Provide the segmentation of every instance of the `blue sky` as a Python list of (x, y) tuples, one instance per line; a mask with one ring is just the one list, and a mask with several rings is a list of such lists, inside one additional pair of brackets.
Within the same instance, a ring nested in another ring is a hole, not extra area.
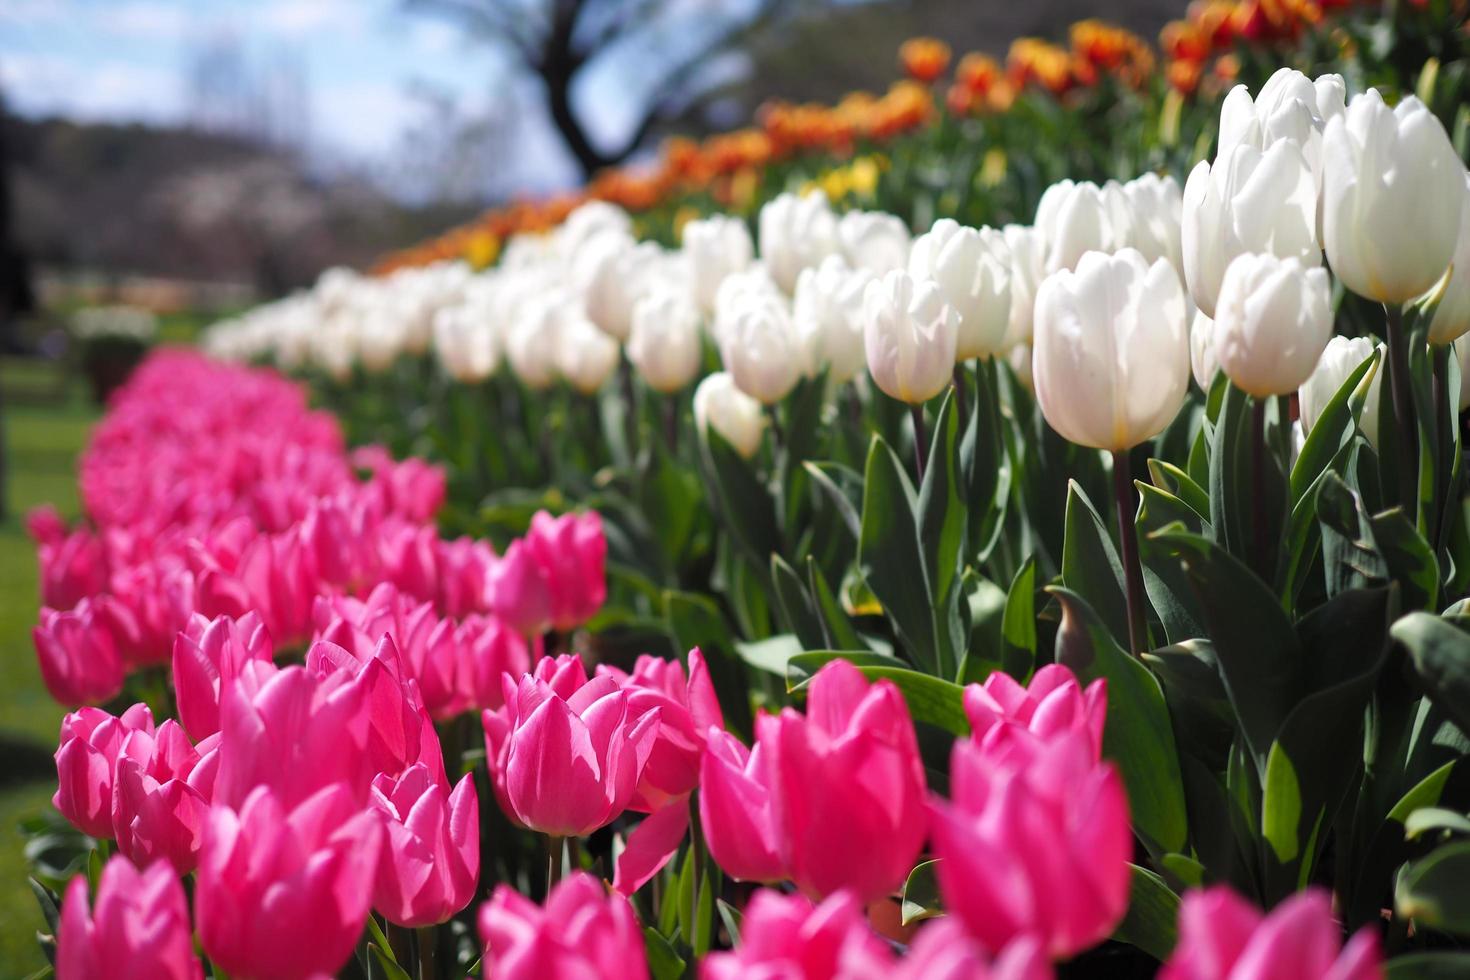
[[(248, 63), (266, 65), (282, 57), (305, 67), (313, 154), (320, 159), (374, 165), (403, 147), (403, 130), (422, 117), (423, 106), (410, 92), (415, 85), (426, 86), (453, 99), (463, 114), (484, 113), (496, 99), (522, 103), (539, 98), (535, 85), (506, 73), (504, 58), (488, 45), (467, 40), (456, 25), (434, 14), (406, 12), (397, 0), (0, 0), (0, 82), (13, 109), (28, 115), (57, 114), (92, 120), (180, 121), (187, 113), (187, 65), (210, 39), (234, 35)], [(539, 183), (568, 180), (555, 139), (545, 126), (534, 124), (517, 133), (517, 158), (534, 160)], [(594, 100), (605, 85), (585, 85)], [(612, 111), (607, 125), (617, 127), (617, 111)]]

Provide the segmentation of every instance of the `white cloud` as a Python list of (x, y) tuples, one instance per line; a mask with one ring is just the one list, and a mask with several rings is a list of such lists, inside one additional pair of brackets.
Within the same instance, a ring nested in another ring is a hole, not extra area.
[(50, 55), (13, 52), (0, 63), (0, 78), (19, 109), (30, 114), (60, 113), (87, 120), (135, 120), (162, 121), (177, 118), (179, 111), (179, 90), (177, 76), (171, 71), (111, 60), (88, 65), (69, 59)]
[(268, 34), (273, 34), (288, 38), (305, 38), (326, 32), (338, 37), (348, 34), (360, 34), (366, 25), (368, 4), (362, 0), (277, 0), (263, 5), (250, 13), (248, 23)]
[(180, 38), (190, 34), (195, 21), (186, 10), (174, 4), (146, 0), (142, 2), (115, 4), (98, 11), (98, 24), (107, 33), (129, 38), (167, 41)]

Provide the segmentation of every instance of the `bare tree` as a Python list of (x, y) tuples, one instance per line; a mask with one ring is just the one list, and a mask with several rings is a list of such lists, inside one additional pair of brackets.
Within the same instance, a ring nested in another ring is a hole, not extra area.
[[(585, 175), (625, 159), (639, 147), (657, 124), (688, 108), (700, 94), (697, 77), (713, 56), (736, 46), (774, 19), (789, 15), (802, 0), (706, 0), (694, 3), (678, 0), (404, 0), (409, 7), (451, 15), (477, 34), (500, 45), (544, 84), (550, 118)], [(636, 44), (642, 46), (638, 64), (647, 74), (651, 95), (628, 136), (612, 150), (597, 146), (572, 104), (573, 84), (582, 73), (618, 48)]]

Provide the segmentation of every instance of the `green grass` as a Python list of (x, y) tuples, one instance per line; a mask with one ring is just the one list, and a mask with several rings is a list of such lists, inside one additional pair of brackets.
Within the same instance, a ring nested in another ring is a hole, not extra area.
[[(0, 397), (4, 398), (4, 442), (7, 466), (6, 502), (9, 516), (0, 523), (0, 745), (24, 745), (53, 750), (62, 709), (51, 700), (41, 682), (30, 637), (39, 604), (34, 549), (22, 526), (25, 512), (42, 503), (53, 503), (68, 521), (79, 515), (74, 462), (98, 413), (86, 400), (80, 384), (68, 382), (49, 365), (7, 361), (0, 368)], [(16, 823), (47, 808), (54, 787), (47, 781), (25, 785), (9, 784), (0, 789), (0, 977), (22, 977), (45, 965), (34, 937), (43, 920), (26, 883), (25, 861)]]

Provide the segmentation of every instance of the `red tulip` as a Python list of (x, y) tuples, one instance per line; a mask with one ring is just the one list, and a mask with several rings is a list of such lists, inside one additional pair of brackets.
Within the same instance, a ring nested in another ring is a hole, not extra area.
[(140, 731), (152, 734), (154, 730), (153, 716), (147, 705), (139, 703), (131, 707), (118, 718), (98, 708), (84, 707), (64, 717), (61, 724), (59, 746), (55, 756), (58, 774), (58, 788), (52, 801), (57, 810), (70, 822), (84, 833), (99, 839), (113, 838), (112, 809), (113, 784), (116, 763), (129, 733)]
[(94, 910), (88, 906), (88, 882), (85, 875), (76, 875), (68, 885), (62, 907), (56, 947), (56, 975), (59, 980), (92, 980), (103, 976), (119, 980), (200, 980), (202, 967), (194, 953), (191, 928), (184, 893), (171, 866), (158, 862), (140, 871), (124, 857), (114, 856), (102, 870)]
[(714, 953), (704, 958), (700, 973), (701, 980), (737, 980), (748, 977), (792, 977), (807, 980), (884, 980), (893, 974), (896, 959), (885, 943), (870, 929), (862, 913), (862, 906), (850, 891), (838, 891), (816, 906), (806, 897), (764, 889), (754, 894), (743, 916), (740, 947), (735, 951)]
[(504, 885), (498, 886), (490, 900), (479, 911), (479, 930), (485, 945), (485, 975), (502, 980), (540, 980), (544, 978), (618, 978), (622, 980), (646, 980), (648, 972), (643, 935), (630, 905), (622, 895), (607, 893), (602, 884), (589, 875), (578, 871), (560, 882), (549, 895), (543, 908)]
[(466, 906), (474, 896), (479, 873), (479, 808), (472, 777), (464, 775), (451, 794), (422, 763), (413, 765), (396, 778), (382, 773), (373, 782), (371, 803), (385, 818), (386, 836), (374, 886), (373, 905), (391, 922), (411, 928), (444, 922)]

